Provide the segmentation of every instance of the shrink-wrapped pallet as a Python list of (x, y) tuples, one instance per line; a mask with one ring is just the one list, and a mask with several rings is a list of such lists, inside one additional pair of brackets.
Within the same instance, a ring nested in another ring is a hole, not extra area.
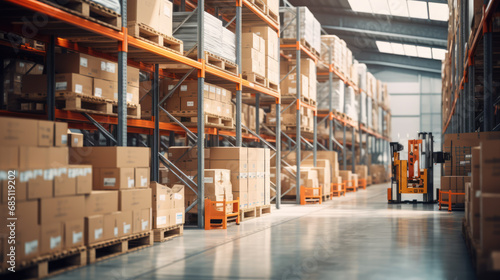
[[(298, 7), (300, 15), (300, 39), (304, 39), (311, 47), (319, 52), (321, 51), (321, 25), (307, 7)], [(283, 32), (283, 39), (297, 39), (296, 27), (297, 27), (296, 13), (297, 9), (291, 8), (284, 11), (284, 26), (288, 26)]]

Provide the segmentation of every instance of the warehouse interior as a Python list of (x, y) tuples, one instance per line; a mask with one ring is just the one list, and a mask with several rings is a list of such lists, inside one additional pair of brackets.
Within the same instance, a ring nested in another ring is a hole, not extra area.
[(496, 41), (499, 31), (498, 0), (316, 0), (0, 0), (0, 126), (0, 279), (402, 279), (500, 279), (500, 177), (500, 128)]

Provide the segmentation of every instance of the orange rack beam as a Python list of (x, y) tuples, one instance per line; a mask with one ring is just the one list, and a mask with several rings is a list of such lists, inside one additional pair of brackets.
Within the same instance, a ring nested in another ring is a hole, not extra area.
[[(205, 200), (205, 230), (218, 229), (227, 229), (228, 218), (235, 218), (236, 225), (240, 224), (240, 210), (239, 198), (235, 200), (231, 201), (226, 201), (225, 199), (222, 201), (213, 201), (207, 198)], [(228, 214), (227, 207), (228, 205), (232, 205), (232, 211)]]

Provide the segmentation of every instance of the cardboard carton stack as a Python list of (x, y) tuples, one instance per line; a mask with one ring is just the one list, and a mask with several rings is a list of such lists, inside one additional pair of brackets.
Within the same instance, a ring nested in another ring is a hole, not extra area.
[(304, 169), (308, 168), (317, 172), (318, 176), (318, 184), (322, 191), (322, 194), (325, 195), (330, 193), (330, 185), (332, 181), (331, 166), (329, 159), (317, 159), (317, 164), (315, 168), (313, 159), (307, 159), (301, 162), (301, 169)]
[[(242, 124), (254, 131), (256, 131), (256, 107), (251, 105), (243, 104), (242, 105), (242, 115), (241, 113), (242, 120)], [(264, 124), (266, 119), (266, 114), (264, 110), (265, 109), (259, 108), (259, 124)], [(275, 118), (274, 121), (275, 123)]]
[[(184, 81), (167, 100), (165, 104), (165, 109), (170, 112), (175, 116), (185, 116), (185, 112), (195, 114), (192, 116), (197, 116), (198, 104), (198, 81)], [(234, 108), (234, 104), (231, 102), (232, 98), (232, 92), (216, 85), (205, 83), (203, 92), (204, 98), (204, 108), (205, 114), (212, 115), (227, 119), (233, 119), (235, 111)], [(173, 89), (178, 82), (177, 80), (164, 80), (162, 88), (164, 97)], [(171, 121), (165, 115), (160, 115), (160, 121), (169, 122)], [(179, 115), (180, 111), (184, 112), (180, 115)]]
[[(321, 42), (323, 43), (321, 49), (321, 60), (327, 62), (327, 64), (332, 64), (343, 73), (346, 73), (346, 69), (344, 69), (344, 65), (342, 63), (342, 57), (344, 56), (346, 45), (345, 41), (341, 39), (335, 35), (321, 35)], [(330, 47), (332, 50), (332, 61), (329, 61), (329, 55)]]
[(319, 22), (309, 10), (307, 7), (298, 7), (300, 15), (300, 21), (301, 22), (297, 23), (296, 16), (296, 9), (286, 9), (284, 15), (284, 26), (288, 26), (283, 32), (282, 38), (289, 39), (296, 39), (297, 30), (296, 29), (298, 23), (300, 26), (300, 39), (305, 41), (311, 48), (319, 53), (321, 52), (321, 26)]
[(372, 179), (373, 184), (378, 184), (390, 181), (390, 169), (385, 167), (384, 165), (378, 164), (371, 164), (370, 167), (370, 172)]
[[(231, 174), (230, 170), (226, 169), (204, 169), (204, 183), (205, 189), (204, 198), (208, 198), (212, 201), (231, 201), (236, 198), (233, 197), (231, 179), (230, 181)], [(186, 189), (185, 207), (187, 208), (194, 202), (198, 199), (198, 195), (194, 193), (191, 189)], [(196, 204), (188, 213), (197, 213), (198, 209)], [(228, 213), (232, 212), (232, 205), (228, 205), (226, 209)]]
[(333, 99), (329, 100), (329, 94), (328, 81), (322, 84), (317, 88), (319, 89), (317, 99), (318, 97), (318, 109), (326, 110), (330, 110), (330, 102), (331, 104), (331, 108), (337, 112), (343, 113), (344, 109), (344, 95), (345, 85), (343, 81), (339, 79), (334, 79), (332, 85), (332, 98)]
[(342, 182), (346, 182), (346, 187), (351, 186), (353, 186), (352, 182), (348, 182), (355, 179), (353, 175), (351, 170), (341, 170), (339, 171), (339, 175), (342, 179)]
[[(281, 114), (281, 128), (283, 131), (288, 130), (287, 127), (291, 127), (295, 131), (297, 124), (296, 118), (297, 114), (297, 110), (295, 104), (291, 106), (286, 103), (282, 103), (282, 108), (289, 108)], [(312, 132), (314, 127), (314, 112), (312, 109), (303, 107), (301, 106), (299, 111), (301, 119), (301, 123), (300, 125), (301, 131), (308, 132)], [(271, 128), (276, 126), (276, 106), (272, 104), (271, 108), (270, 113), (267, 114), (266, 123)]]
[[(300, 73), (301, 77), (301, 97), (312, 100), (317, 101), (317, 79), (316, 66), (313, 60), (309, 58), (302, 58), (301, 61)], [(288, 62), (285, 61), (281, 62), (281, 78), (283, 80), (280, 85), (282, 95), (296, 96), (297, 92), (296, 81), (296, 76), (299, 71), (296, 70), (291, 72), (285, 79), (283, 79), (288, 72), (292, 70), (296, 64), (296, 60)]]
[(356, 165), (355, 168), (355, 172), (358, 176), (359, 179), (367, 179), (368, 177), (368, 166), (366, 165)]
[[(61, 94), (67, 95), (74, 94), (98, 97), (114, 101), (118, 101), (118, 68), (117, 63), (107, 60), (80, 53), (66, 53), (64, 54), (57, 54), (55, 60), (55, 66), (56, 74), (55, 79), (56, 83), (55, 87), (56, 95)], [(30, 74), (23, 77), (23, 85), (22, 90), (23, 94), (30, 94), (34, 93), (41, 94), (46, 94), (47, 86), (47, 79), (46, 75), (34, 75)], [(127, 92), (126, 99), (128, 103), (139, 105), (139, 69), (127, 66)]]
[(254, 74), (264, 77), (266, 76), (266, 41), (260, 36), (255, 33), (251, 32), (247, 32), (242, 34), (242, 73), (247, 76)]
[(45, 106), (44, 102), (31, 103), (31, 102), (26, 103), (21, 99), (23, 79), (23, 76), (28, 74), (35, 75), (42, 75), (45, 66), (26, 60), (12, 59), (4, 59), (3, 68), (4, 66), (4, 78), (3, 82), (4, 94), (2, 98), (4, 98), (3, 104), (7, 104), (7, 108), (12, 111), (22, 110), (23, 111), (35, 111), (45, 110)]
[(160, 184), (156, 182), (151, 182), (152, 198), (152, 223), (153, 229), (161, 229), (184, 224), (184, 220), (185, 198), (185, 190), (183, 185), (175, 185), (171, 188), (165, 185)]
[(472, 148), (471, 162), (471, 176), (470, 189), (466, 189), (466, 199), (468, 203), (466, 203), (465, 212), (465, 217), (467, 221), (469, 233), (470, 238), (477, 244), (479, 242), (480, 234), (480, 215), (481, 211), (480, 206), (480, 198), (481, 184), (481, 150), (480, 146)]
[(86, 245), (90, 245), (111, 239), (144, 232), (151, 230), (151, 190), (149, 186), (149, 176), (150, 152), (149, 148), (133, 147), (85, 147), (81, 148), (70, 148), (70, 162), (90, 164), (93, 168), (93, 191), (85, 197), (85, 204), (84, 208)]
[[(127, 16), (129, 32), (134, 32), (137, 25), (145, 26), (167, 36), (172, 36), (172, 21), (173, 3), (167, 0), (131, 0), (127, 2)], [(130, 33), (136, 36), (140, 34)]]
[[(286, 196), (297, 196), (296, 179), (293, 175), (292, 177), (291, 174), (295, 174), (296, 166), (291, 166), (289, 167), (283, 167), (281, 173), (281, 188), (282, 194), (286, 194)], [(312, 188), (318, 188), (320, 187), (318, 176), (318, 170), (311, 168), (301, 168), (300, 173), (300, 182), (301, 186)], [(316, 189), (313, 191), (313, 195), (319, 195), (319, 191)], [(275, 180), (275, 177), (272, 178)]]
[[(245, 48), (250, 45), (255, 46), (254, 37), (248, 34), (252, 33), (262, 38), (264, 42), (264, 51), (260, 50), (265, 54), (265, 76), (268, 82), (269, 83), (279, 87), (280, 81), (280, 73), (279, 68), (280, 64), (279, 49), (279, 40), (277, 32), (269, 26), (253, 26), (251, 25), (243, 28), (242, 46), (243, 54), (243, 67), (245, 66)], [(274, 7), (280, 1), (273, 0), (267, 2), (273, 2)], [(262, 44), (258, 47), (261, 48)]]
[[(0, 198), (1, 218), (5, 220), (16, 217), (13, 228), (2, 227), (0, 231), (1, 257), (12, 251), (11, 246), (7, 241), (10, 231), (15, 227), (16, 245), (14, 250), (17, 262), (26, 261), (40, 255), (51, 254), (82, 245), (84, 241), (84, 210), (85, 194), (91, 193), (92, 185), (92, 166), (79, 164), (74, 166), (68, 162), (67, 123), (11, 118), (2, 118), (0, 120), (0, 152), (2, 156), (0, 160)], [(4, 258), (1, 265), (7, 265)]]

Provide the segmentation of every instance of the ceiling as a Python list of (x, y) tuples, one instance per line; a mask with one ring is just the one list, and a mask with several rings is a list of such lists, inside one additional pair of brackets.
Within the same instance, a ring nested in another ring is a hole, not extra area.
[[(387, 67), (439, 74), (441, 70), (441, 60), (380, 52), (375, 41), (382, 41), (440, 49), (446, 49), (447, 45), (448, 22), (444, 21), (387, 15), (356, 12), (351, 9), (348, 0), (288, 0), (289, 3), (295, 6), (307, 6), (320, 22), (325, 32), (336, 35), (345, 41), (355, 57), (360, 62), (365, 63), (371, 68)], [(417, 0), (423, 2), (447, 4), (446, 0)]]

